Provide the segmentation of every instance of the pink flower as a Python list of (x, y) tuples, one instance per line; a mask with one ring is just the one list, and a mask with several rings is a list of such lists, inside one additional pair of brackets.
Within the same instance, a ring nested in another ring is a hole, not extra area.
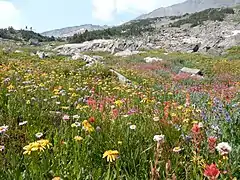
[(67, 115), (64, 115), (62, 119), (67, 121), (68, 120), (71, 118)]

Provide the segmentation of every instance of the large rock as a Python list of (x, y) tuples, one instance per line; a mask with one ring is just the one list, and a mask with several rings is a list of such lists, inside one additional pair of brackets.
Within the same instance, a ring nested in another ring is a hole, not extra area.
[(47, 58), (46, 57), (45, 52), (37, 51), (36, 55), (41, 59)]
[(180, 73), (185, 73), (193, 75), (202, 75), (202, 73), (200, 69), (196, 69), (184, 67), (180, 70)]
[(29, 41), (29, 45), (38, 46), (40, 45), (40, 43), (38, 39), (30, 39)]
[(128, 49), (127, 50), (116, 53), (114, 56), (125, 57), (135, 55), (140, 53), (144, 53), (141, 51), (132, 51)]
[(91, 66), (95, 64), (96, 63), (102, 63), (103, 57), (101, 56), (92, 56), (92, 57), (88, 55), (84, 55), (80, 53), (79, 53), (77, 54), (76, 54), (72, 56), (72, 60), (82, 60), (86, 62), (88, 64), (85, 66)]

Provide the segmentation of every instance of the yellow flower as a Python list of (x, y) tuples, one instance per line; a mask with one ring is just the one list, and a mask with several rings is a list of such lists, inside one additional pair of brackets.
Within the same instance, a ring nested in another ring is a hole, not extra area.
[(196, 121), (191, 122), (194, 124), (198, 124), (198, 121), (194, 120)]
[(116, 102), (115, 100), (115, 104), (120, 107), (121, 105), (122, 107), (123, 103), (121, 100), (117, 100)]
[(71, 107), (64, 106), (60, 107), (64, 110), (69, 110), (70, 108)]
[(103, 155), (103, 158), (107, 158), (107, 162), (110, 162), (108, 161), (112, 162), (116, 160), (119, 155), (119, 152), (116, 150), (107, 150), (109, 151), (105, 151)]
[(69, 91), (74, 91), (74, 88), (69, 88)]
[(182, 149), (179, 147), (174, 147), (173, 152), (180, 152)]
[(89, 132), (89, 133), (94, 131), (94, 129), (90, 123), (86, 120), (85, 119), (82, 123), (83, 127), (85, 130), (85, 131)]
[(204, 168), (206, 165), (205, 161), (202, 156), (200, 156), (194, 155), (191, 161), (192, 162), (196, 164), (200, 167)]
[(84, 139), (80, 136), (75, 136), (74, 139), (76, 141), (82, 141)]
[(171, 113), (171, 117), (177, 117), (177, 114), (175, 113)]
[(118, 141), (118, 144), (121, 145), (122, 145), (122, 141)]
[(39, 151), (43, 151), (47, 148), (51, 148), (49, 147), (53, 145), (48, 141), (50, 140), (46, 140), (42, 139), (43, 140), (39, 140), (35, 142), (33, 142), (28, 145), (22, 148), (25, 150), (23, 154), (27, 154), (29, 155), (32, 153), (30, 152)]
[(76, 97), (79, 96), (75, 93), (74, 93), (70, 96), (72, 97)]
[(9, 90), (13, 90), (14, 88), (14, 86), (12, 84), (8, 86), (7, 89)]
[(51, 180), (61, 180), (61, 178), (59, 177), (55, 177)]
[(191, 120), (187, 118), (183, 120), (183, 123), (187, 123)]
[(183, 109), (183, 107), (184, 106), (180, 105), (177, 107), (179, 110)]

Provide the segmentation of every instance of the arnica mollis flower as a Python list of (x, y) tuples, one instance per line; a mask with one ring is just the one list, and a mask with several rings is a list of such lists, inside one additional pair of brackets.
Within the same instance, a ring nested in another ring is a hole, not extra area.
[(29, 156), (32, 152), (36, 151), (41, 152), (39, 151), (43, 151), (48, 148), (49, 149), (52, 144), (48, 141), (50, 140), (46, 140), (43, 139), (39, 140), (35, 142), (33, 142), (28, 145), (22, 148), (25, 150), (23, 154), (28, 154)]
[(112, 162), (116, 160), (119, 155), (119, 152), (116, 150), (107, 150), (109, 151), (105, 151), (103, 155), (103, 158), (107, 158), (107, 162), (110, 162), (108, 161)]
[(90, 123), (86, 120), (85, 119), (82, 123), (83, 127), (84, 130), (90, 133), (94, 131), (94, 129)]

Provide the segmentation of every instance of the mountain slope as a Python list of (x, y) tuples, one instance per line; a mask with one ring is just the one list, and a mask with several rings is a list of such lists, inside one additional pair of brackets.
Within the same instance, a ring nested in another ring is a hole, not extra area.
[(143, 19), (159, 17), (172, 16), (177, 16), (182, 15), (186, 13), (192, 13), (197, 12), (210, 8), (216, 8), (233, 6), (237, 4), (240, 4), (240, 0), (187, 0), (187, 1), (164, 8), (159, 8), (147, 14), (142, 15), (137, 18), (138, 19)]
[(91, 31), (96, 30), (100, 30), (108, 28), (107, 26), (102, 26), (89, 24), (85, 24), (85, 25), (70, 27), (68, 27), (60, 29), (53, 30), (41, 33), (43, 34), (41, 35), (52, 37), (50, 36), (59, 37), (67, 37), (75, 35), (73, 34), (81, 33), (85, 32), (85, 30)]
[(22, 30), (15, 30), (14, 28), (10, 27), (9, 28), (1, 29), (0, 30), (0, 38), (13, 40), (20, 41), (29, 41), (30, 39), (34, 39), (39, 41), (40, 42), (52, 41), (56, 40), (54, 38), (45, 36), (35, 32), (21, 29)]

